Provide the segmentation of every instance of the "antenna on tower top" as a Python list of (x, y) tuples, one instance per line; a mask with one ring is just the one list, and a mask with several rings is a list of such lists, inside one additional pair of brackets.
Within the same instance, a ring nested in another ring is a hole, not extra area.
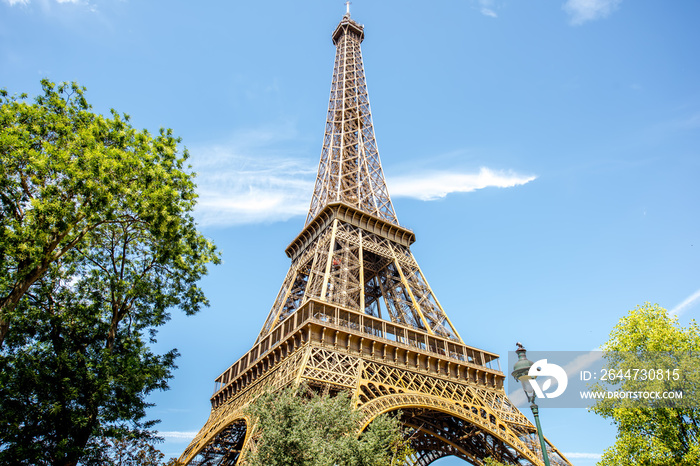
[(346, 6), (346, 14), (349, 15), (350, 15), (350, 6), (351, 2), (349, 1), (347, 1), (345, 2)]

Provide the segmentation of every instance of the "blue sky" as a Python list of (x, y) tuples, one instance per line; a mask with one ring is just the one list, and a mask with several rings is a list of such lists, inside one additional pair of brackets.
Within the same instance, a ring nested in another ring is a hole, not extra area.
[[(351, 7), (353, 18), (365, 25), (364, 60), (379, 151), (399, 222), (417, 233), (412, 252), (465, 343), (499, 353), (505, 373), (508, 353), (521, 340), (529, 350), (588, 351), (604, 343), (619, 317), (646, 300), (675, 311), (683, 325), (700, 314), (700, 118), (699, 3), (640, 0), (471, 0), (434, 2), (354, 1)], [(213, 2), (108, 0), (0, 0), (0, 86), (12, 93), (37, 94), (41, 78), (82, 83), (95, 110), (104, 114), (111, 108), (130, 114), (137, 128), (171, 127), (191, 152), (200, 195), (197, 218), (203, 232), (219, 246), (224, 260), (202, 283), (212, 307), (189, 319), (178, 314), (160, 331), (158, 345), (163, 351), (176, 346), (182, 355), (169, 391), (153, 395), (152, 417), (160, 419), (166, 454), (178, 456), (207, 418), (214, 378), (251, 348), (290, 264), (283, 250), (303, 227), (320, 153), (334, 56), (330, 35), (346, 9), (342, 1)], [(589, 466), (614, 441), (615, 429), (606, 421), (581, 409), (551, 409), (540, 412), (545, 434), (578, 466)], [(464, 464), (446, 458), (435, 465)]]

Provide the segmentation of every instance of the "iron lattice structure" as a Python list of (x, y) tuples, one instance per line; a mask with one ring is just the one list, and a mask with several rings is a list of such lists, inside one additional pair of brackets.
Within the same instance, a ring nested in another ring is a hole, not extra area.
[[(498, 365), (498, 355), (466, 345), (453, 326), (424, 277), (409, 247), (416, 240), (413, 232), (400, 226), (387, 190), (375, 140), (360, 46), (364, 36), (363, 28), (346, 14), (332, 35), (336, 55), (322, 153), (310, 208), (303, 230), (285, 250), (293, 262), (253, 348), (217, 378), (210, 417), (180, 458), (181, 463), (193, 465), (231, 465), (244, 463), (245, 453), (254, 447), (255, 428), (245, 411), (246, 406), (260, 394), (302, 381), (332, 390), (350, 390), (364, 420), (360, 432), (379, 414), (401, 410), (402, 421), (412, 434), (413, 465), (426, 465), (443, 456), (454, 455), (479, 466), (487, 456), (512, 465), (543, 465), (535, 426), (508, 400), (503, 387), (505, 377)], [(549, 456), (553, 464), (570, 465), (555, 447), (548, 443)]]

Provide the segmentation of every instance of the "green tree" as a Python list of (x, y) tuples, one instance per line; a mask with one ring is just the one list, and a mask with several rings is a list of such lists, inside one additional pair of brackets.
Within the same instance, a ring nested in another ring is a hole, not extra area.
[(505, 464), (493, 459), (494, 458), (486, 458), (484, 461), (484, 466), (506, 466)]
[(247, 459), (249, 466), (371, 466), (402, 465), (413, 452), (398, 419), (387, 415), (377, 417), (358, 438), (360, 412), (354, 409), (349, 394), (342, 392), (334, 396), (316, 394), (305, 386), (264, 394), (249, 407), (249, 412), (256, 421), (258, 435), (255, 450)]
[(192, 214), (195, 203), (193, 176), (184, 166), (188, 156), (170, 130), (161, 130), (157, 137), (130, 127), (129, 118), (113, 111), (110, 119), (92, 112), (79, 85), (55, 84), (43, 80), (43, 94), (33, 103), (0, 92), (0, 375), (0, 464), (73, 465), (101, 457), (98, 439), (148, 435), (153, 422), (145, 422), (146, 396), (155, 389), (166, 389), (178, 353), (174, 350), (158, 356), (148, 344), (155, 341), (156, 329), (170, 319), (170, 309), (178, 308), (191, 315), (208, 303), (197, 282), (206, 273), (208, 264), (220, 261), (213, 245), (198, 232)]
[[(165, 455), (155, 447), (154, 443), (158, 442), (158, 439), (151, 437), (143, 437), (123, 436), (118, 438), (103, 438), (96, 441), (98, 444), (98, 450), (102, 452), (102, 456), (94, 461), (94, 466), (170, 466), (176, 464), (176, 459), (171, 459), (165, 462)], [(84, 462), (82, 462), (83, 466), (93, 466)]]
[[(679, 325), (677, 317), (669, 316), (668, 311), (655, 304), (645, 303), (624, 316), (611, 332), (609, 341), (603, 346), (606, 355), (607, 369), (622, 376), (605, 383), (598, 383), (594, 390), (617, 390), (631, 392), (668, 392), (683, 391), (682, 399), (641, 400), (637, 399), (600, 399), (592, 410), (602, 416), (611, 420), (618, 430), (616, 443), (606, 451), (598, 464), (602, 466), (633, 465), (664, 466), (688, 466), (700, 464), (700, 411), (697, 397), (700, 393), (700, 330), (693, 320), (686, 329)], [(640, 372), (650, 370), (661, 371), (661, 377), (655, 377), (651, 380)]]

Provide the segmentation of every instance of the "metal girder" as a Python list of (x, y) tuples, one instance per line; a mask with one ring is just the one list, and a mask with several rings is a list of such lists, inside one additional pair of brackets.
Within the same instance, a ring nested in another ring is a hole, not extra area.
[[(335, 217), (293, 262), (257, 340), (265, 337), (277, 324), (285, 319), (310, 299), (317, 299), (369, 314), (383, 316), (392, 322), (405, 324), (432, 335), (438, 335), (460, 342), (462, 341), (424, 277), (408, 246), (395, 242), (383, 235), (381, 229), (371, 232)], [(353, 211), (352, 207), (344, 206), (344, 212)], [(368, 303), (366, 295), (372, 298)]]
[(398, 221), (386, 187), (374, 133), (360, 45), (363, 37), (363, 28), (347, 15), (341, 22), (334, 36), (336, 54), (323, 144), (317, 178), (306, 223), (310, 223), (327, 203), (339, 201), (398, 225)]
[[(364, 420), (358, 435), (380, 414), (401, 412), (401, 421), (409, 430), (415, 452), (413, 465), (427, 465), (441, 457), (455, 455), (477, 466), (488, 456), (512, 465), (543, 465), (535, 428), (507, 397), (503, 388), (505, 376), (497, 365), (497, 354), (465, 345), (434, 294), (410, 250), (416, 235), (399, 224), (386, 186), (375, 140), (360, 47), (364, 36), (363, 27), (346, 15), (333, 33), (336, 55), (323, 146), (309, 212), (303, 229), (285, 250), (292, 263), (254, 346), (217, 378), (210, 417), (180, 458), (182, 465), (229, 465), (245, 463), (246, 453), (255, 449), (255, 426), (247, 416), (246, 407), (264, 392), (303, 382), (332, 392), (349, 391)], [(552, 465), (571, 466), (557, 449), (547, 442)]]

